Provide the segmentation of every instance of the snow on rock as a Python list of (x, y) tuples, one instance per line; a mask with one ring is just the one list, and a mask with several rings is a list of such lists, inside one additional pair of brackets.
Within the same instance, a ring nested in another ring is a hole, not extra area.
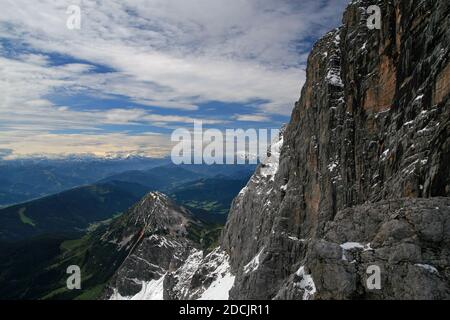
[(270, 150), (270, 154), (267, 158), (262, 161), (263, 165), (261, 169), (261, 175), (264, 177), (271, 177), (270, 181), (274, 181), (275, 176), (278, 171), (279, 164), (280, 152), (284, 142), (283, 136), (281, 134), (280, 137), (275, 140), (272, 144)]
[(426, 264), (416, 264), (414, 265), (420, 268), (424, 269), (430, 272), (431, 273), (439, 274), (438, 270), (434, 267), (430, 265)]
[(203, 255), (203, 251), (193, 249), (192, 253), (188, 257), (185, 262), (176, 272), (175, 277), (177, 279), (177, 283), (174, 288), (174, 292), (175, 290), (181, 298), (189, 295), (189, 290), (191, 281), (194, 275), (198, 269), (202, 262)]
[(133, 296), (129, 297), (125, 297), (121, 296), (117, 289), (115, 289), (113, 294), (109, 300), (163, 300), (164, 284), (165, 275), (160, 278), (160, 279), (156, 280), (152, 280), (147, 282), (141, 282), (142, 288), (140, 292)]
[(347, 261), (346, 251), (355, 250), (372, 251), (371, 244), (369, 243), (365, 245), (362, 244), (357, 242), (347, 242), (345, 243), (340, 245), (340, 246), (342, 249), (342, 260)]
[(326, 77), (326, 81), (330, 84), (339, 87), (343, 87), (343, 83), (340, 74), (340, 70), (334, 69), (330, 69)]
[(341, 248), (345, 250), (358, 249), (364, 249), (365, 246), (359, 243), (355, 242), (348, 242), (341, 245)]
[(228, 271), (222, 275), (211, 284), (209, 288), (205, 291), (203, 293), (199, 300), (228, 300), (229, 296), (229, 292), (234, 285), (235, 277)]
[(316, 287), (313, 279), (311, 275), (307, 274), (304, 266), (301, 266), (296, 273), (296, 276), (300, 277), (300, 282), (297, 282), (293, 285), (297, 288), (301, 289), (303, 292), (303, 300), (309, 300), (313, 297), (316, 292)]
[(169, 290), (169, 296), (176, 299), (185, 300), (224, 300), (228, 299), (230, 289), (233, 287), (235, 278), (231, 271), (228, 254), (219, 248), (213, 251), (204, 257), (204, 252), (193, 248), (188, 257), (180, 268), (167, 276), (169, 285), (166, 289)]
[(247, 190), (248, 190), (248, 186), (245, 186), (240, 192), (238, 196), (240, 196), (240, 197), (246, 194)]
[(384, 151), (381, 156), (381, 161), (385, 161), (387, 158), (389, 154), (390, 150), (391, 149), (388, 149)]
[(244, 265), (244, 273), (248, 273), (256, 271), (259, 267), (260, 261), (260, 257), (263, 252), (264, 248), (263, 248), (245, 267)]
[(333, 172), (338, 166), (338, 162), (336, 161), (331, 163), (328, 166), (328, 168), (329, 172)]
[(134, 236), (132, 233), (130, 236), (126, 237), (123, 238), (120, 243), (117, 244), (118, 248), (118, 250), (120, 250), (126, 247), (127, 247), (127, 246), (132, 240)]
[(294, 236), (288, 236), (288, 240), (289, 239), (293, 241), (304, 242), (308, 241), (305, 239), (300, 239)]
[[(206, 300), (227, 300), (229, 296), (229, 292), (234, 285), (235, 277), (231, 272), (228, 254), (220, 249), (215, 250), (205, 257), (203, 257), (203, 251), (196, 249), (192, 249), (185, 261), (177, 270), (171, 273), (164, 273), (159, 279), (148, 281), (142, 281), (137, 279), (133, 279), (134, 283), (142, 285), (140, 292), (132, 296), (122, 296), (116, 288), (109, 300), (164, 300), (164, 290), (170, 290), (177, 299), (185, 299), (189, 300), (193, 299)], [(174, 287), (164, 287), (164, 282), (166, 278), (170, 281), (175, 280)], [(201, 281), (200, 285), (193, 286), (192, 280), (196, 278)], [(210, 279), (213, 279), (211, 283)]]
[(174, 240), (169, 240), (165, 237), (154, 234), (149, 237), (149, 240), (157, 241), (160, 242), (156, 245), (159, 247), (172, 248), (182, 245), (180, 243)]
[[(215, 269), (210, 275), (215, 277), (215, 279), (204, 292), (203, 292), (198, 300), (228, 300), (229, 296), (229, 292), (234, 285), (235, 277), (231, 272), (231, 269), (229, 263), (229, 257), (225, 252), (221, 252), (216, 249), (209, 256), (216, 255), (216, 258), (208, 263), (213, 264), (218, 263)], [(208, 260), (208, 255), (205, 259)]]
[(423, 94), (418, 96), (417, 96), (414, 101), (419, 101), (423, 99), (424, 95)]

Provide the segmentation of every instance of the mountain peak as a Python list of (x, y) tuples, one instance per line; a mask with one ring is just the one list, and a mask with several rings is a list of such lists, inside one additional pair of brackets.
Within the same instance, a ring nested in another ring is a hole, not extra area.
[(143, 197), (140, 203), (141, 206), (146, 206), (150, 205), (157, 206), (155, 205), (164, 206), (168, 206), (173, 205), (173, 203), (168, 196), (160, 192), (151, 192), (149, 193)]

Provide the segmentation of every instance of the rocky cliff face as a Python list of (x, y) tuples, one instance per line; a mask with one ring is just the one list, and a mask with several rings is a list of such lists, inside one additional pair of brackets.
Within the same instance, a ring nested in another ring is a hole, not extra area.
[(162, 283), (168, 270), (178, 268), (193, 249), (194, 245), (187, 237), (189, 227), (199, 224), (186, 210), (175, 205), (163, 194), (155, 192), (146, 196), (127, 213), (124, 218), (115, 222), (103, 236), (101, 240), (116, 243), (119, 249), (125, 248), (127, 252), (126, 258), (118, 269), (109, 285), (105, 296), (114, 299), (125, 299), (129, 298), (150, 299), (162, 298)]
[[(450, 208), (449, 161), (450, 5), (448, 1), (366, 1), (352, 1), (344, 15), (343, 26), (329, 33), (316, 44), (308, 60), (307, 80), (285, 132), (277, 169), (266, 175), (264, 165), (259, 168), (249, 184), (234, 201), (222, 240), (222, 247), (229, 253), (232, 271), (236, 278), (230, 297), (236, 299), (278, 299), (425, 298), (429, 299), (450, 298)], [(370, 30), (367, 26), (366, 8), (374, 4), (379, 5), (382, 11), (382, 30)], [(367, 269), (371, 264), (381, 268), (381, 290), (369, 290), (366, 285)]]
[(126, 256), (110, 281), (102, 297), (103, 299), (120, 300), (150, 300), (173, 299), (227, 299), (229, 290), (234, 282), (234, 277), (229, 273), (228, 255), (219, 249), (207, 254), (201, 250), (201, 245), (198, 240), (198, 234), (205, 226), (192, 215), (188, 210), (175, 204), (165, 195), (158, 192), (152, 192), (145, 197), (120, 219), (116, 220), (102, 236), (99, 241), (103, 243), (115, 244), (117, 251), (126, 251)]

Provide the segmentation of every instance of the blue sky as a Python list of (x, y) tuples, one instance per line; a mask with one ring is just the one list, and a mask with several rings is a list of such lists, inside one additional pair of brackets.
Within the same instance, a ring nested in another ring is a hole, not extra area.
[[(170, 133), (177, 128), (192, 128), (193, 120), (203, 120), (205, 127), (222, 129), (229, 128), (277, 128), (287, 121), (305, 79), (305, 67), (307, 56), (314, 41), (327, 31), (339, 25), (347, 0), (137, 0), (121, 1), (65, 0), (59, 1), (42, 0), (1, 0), (0, 21), (0, 155), (8, 158), (27, 157), (36, 155), (59, 156), (90, 153), (100, 156), (133, 153), (151, 156), (165, 156), (171, 148)], [(69, 30), (66, 26), (68, 6), (74, 4), (81, 8), (81, 30)]]

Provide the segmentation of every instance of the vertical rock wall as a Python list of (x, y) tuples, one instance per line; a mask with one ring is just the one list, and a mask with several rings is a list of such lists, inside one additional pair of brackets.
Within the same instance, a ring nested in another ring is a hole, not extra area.
[[(312, 298), (449, 298), (449, 256), (450, 240), (449, 130), (450, 2), (443, 0), (392, 1), (382, 0), (375, 1), (361, 0), (352, 2), (344, 14), (343, 26), (325, 35), (314, 47), (308, 60), (307, 79), (284, 134), (278, 169), (273, 175), (264, 174), (264, 165), (259, 168), (247, 186), (235, 200), (222, 239), (222, 247), (229, 253), (232, 271), (237, 276), (230, 298), (270, 299), (275, 298), (295, 299)], [(365, 287), (366, 271), (369, 264), (378, 264), (383, 272), (383, 290), (370, 291)], [(366, 8), (375, 3), (382, 9), (382, 30), (368, 29)]]

